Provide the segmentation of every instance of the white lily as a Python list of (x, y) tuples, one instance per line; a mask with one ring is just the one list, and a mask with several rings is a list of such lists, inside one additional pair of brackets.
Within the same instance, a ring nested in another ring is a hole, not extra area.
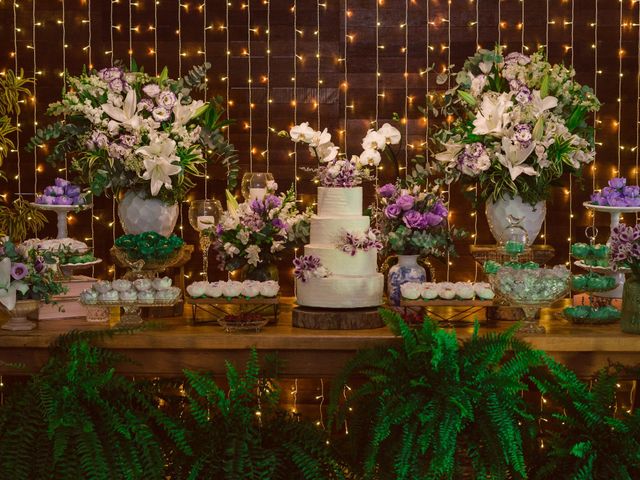
[(435, 155), (435, 159), (443, 163), (452, 164), (456, 162), (457, 157), (462, 149), (463, 149), (463, 145), (456, 143), (444, 143), (445, 151), (439, 153)]
[(29, 288), (27, 284), (21, 281), (17, 281), (11, 282), (11, 260), (8, 258), (4, 258), (0, 263), (0, 303), (8, 310), (13, 310), (15, 307), (18, 291), (25, 295), (28, 292)]
[(502, 137), (502, 149), (504, 153), (497, 153), (496, 155), (500, 163), (509, 169), (511, 179), (515, 181), (517, 177), (523, 174), (534, 176), (539, 175), (534, 168), (528, 165), (523, 165), (535, 148), (535, 142), (531, 142), (529, 146), (523, 149), (520, 144), (506, 137)]
[(168, 189), (172, 189), (172, 183), (171, 176), (178, 174), (182, 171), (182, 167), (172, 163), (180, 160), (176, 153), (176, 142), (169, 138), (156, 135), (150, 139), (150, 144), (135, 151), (144, 157), (143, 163), (146, 170), (142, 176), (143, 180), (150, 180), (151, 194), (155, 197), (159, 192), (163, 185)]
[(535, 116), (541, 115), (544, 111), (552, 109), (556, 107), (558, 103), (558, 101), (556, 97), (548, 95), (542, 99), (541, 92), (538, 90), (534, 90), (532, 93), (532, 99), (531, 104), (533, 108), (533, 112)]
[(485, 95), (482, 100), (479, 110), (479, 114), (473, 122), (474, 128), (473, 133), (479, 135), (486, 135), (503, 136), (505, 127), (509, 122), (509, 117), (507, 110), (513, 106), (509, 93), (503, 93), (497, 97), (490, 95)]
[(137, 111), (137, 104), (136, 93), (134, 89), (130, 89), (121, 108), (116, 107), (108, 103), (102, 105), (103, 111), (110, 117), (117, 122), (121, 124), (126, 128), (133, 130), (139, 129), (141, 122), (141, 117), (138, 116)]
[(179, 101), (173, 106), (174, 122), (174, 126), (183, 126), (187, 124), (190, 120), (202, 113), (200, 109), (206, 105), (204, 101), (200, 100), (193, 101), (191, 104), (186, 105), (182, 105), (179, 98)]

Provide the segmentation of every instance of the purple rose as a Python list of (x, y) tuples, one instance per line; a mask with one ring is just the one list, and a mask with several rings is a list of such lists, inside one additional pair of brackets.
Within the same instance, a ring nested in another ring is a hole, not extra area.
[(640, 195), (640, 187), (636, 186), (627, 186), (623, 187), (623, 195), (626, 197), (636, 197)]
[(274, 195), (267, 195), (264, 199), (264, 204), (267, 209), (271, 209), (280, 207), (282, 203), (281, 199), (278, 197)]
[(47, 196), (55, 196), (53, 197), (64, 195), (64, 188), (61, 186), (49, 186), (44, 189), (44, 195)]
[(410, 210), (404, 214), (403, 219), (404, 224), (409, 228), (415, 229), (424, 228), (423, 216), (418, 212), (414, 210)]
[(441, 216), (431, 212), (426, 212), (428, 213), (423, 214), (423, 221), (426, 227), (436, 226), (440, 224), (445, 219)]
[(395, 185), (394, 185), (390, 183), (383, 186), (378, 189), (378, 193), (381, 197), (386, 198), (390, 198), (396, 195), (396, 190)]
[(51, 205), (55, 204), (55, 201), (56, 197), (47, 195), (41, 195), (36, 198), (36, 203), (38, 204), (47, 205)]
[(617, 189), (622, 188), (626, 185), (626, 179), (624, 178), (616, 177), (609, 180), (608, 185), (613, 188)]
[(77, 197), (80, 195), (81, 191), (80, 187), (76, 185), (68, 185), (65, 190), (65, 194), (69, 197)]
[(386, 217), (392, 219), (397, 219), (400, 215), (402, 211), (402, 209), (396, 204), (392, 204), (386, 207), (384, 212)]
[(65, 195), (61, 195), (63, 196), (56, 197), (55, 202), (56, 205), (73, 205), (74, 202), (72, 198)]
[(63, 188), (71, 184), (72, 183), (63, 178), (59, 178), (59, 177), (54, 180), (54, 185), (58, 187), (62, 187)]
[(22, 263), (14, 263), (11, 268), (11, 277), (15, 280), (20, 280), (24, 278), (27, 274), (28, 270), (26, 265)]
[(405, 211), (409, 210), (413, 207), (415, 200), (413, 196), (406, 194), (399, 196), (395, 203), (401, 208), (401, 209)]
[(448, 211), (446, 207), (441, 201), (437, 201), (432, 208), (432, 213), (441, 217), (444, 218), (448, 216)]

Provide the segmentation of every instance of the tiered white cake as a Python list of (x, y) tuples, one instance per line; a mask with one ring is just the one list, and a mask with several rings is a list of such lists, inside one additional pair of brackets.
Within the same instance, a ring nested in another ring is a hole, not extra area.
[(311, 219), (310, 232), (310, 244), (304, 247), (305, 255), (312, 255), (319, 258), (323, 266), (329, 270), (330, 274), (327, 278), (312, 278), (304, 282), (297, 280), (297, 303), (302, 306), (329, 308), (353, 308), (374, 307), (382, 304), (384, 283), (383, 275), (377, 272), (377, 251), (373, 249), (368, 251), (358, 250), (355, 255), (342, 251), (339, 244), (345, 233), (367, 232), (370, 225), (370, 217), (362, 215), (363, 207), (363, 196), (362, 187), (346, 188), (336, 188), (318, 187), (318, 214)]

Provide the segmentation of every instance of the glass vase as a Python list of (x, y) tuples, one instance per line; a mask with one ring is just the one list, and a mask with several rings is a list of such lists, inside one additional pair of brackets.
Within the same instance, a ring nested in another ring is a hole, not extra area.
[(398, 255), (398, 263), (389, 269), (387, 284), (387, 293), (391, 304), (396, 306), (400, 305), (401, 295), (400, 288), (402, 284), (411, 282), (422, 283), (427, 281), (427, 274), (425, 269), (418, 264), (418, 255)]
[(260, 263), (258, 266), (246, 265), (239, 270), (239, 281), (251, 280), (263, 282), (264, 281), (278, 281), (279, 277), (278, 267), (272, 263)]
[(627, 276), (623, 290), (622, 309), (620, 322), (622, 331), (629, 333), (640, 334), (640, 278), (637, 276), (632, 274)]

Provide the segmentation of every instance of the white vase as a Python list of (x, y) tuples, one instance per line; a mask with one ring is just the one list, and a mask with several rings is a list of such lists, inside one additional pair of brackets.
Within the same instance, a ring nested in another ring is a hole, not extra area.
[(490, 230), (497, 243), (501, 243), (506, 241), (506, 230), (510, 225), (507, 217), (512, 216), (521, 220), (521, 225), (527, 231), (528, 237), (528, 244), (530, 245), (534, 242), (540, 231), (546, 215), (546, 201), (540, 201), (534, 206), (524, 202), (520, 196), (511, 197), (507, 196), (500, 199), (496, 202), (487, 201), (485, 205), (485, 211)]
[(160, 200), (152, 198), (147, 198), (136, 192), (132, 191), (128, 191), (120, 201), (118, 207), (118, 213), (123, 230), (128, 234), (138, 234), (150, 231), (154, 231), (166, 237), (171, 235), (175, 227), (179, 213), (179, 208), (177, 204), (168, 205)]

